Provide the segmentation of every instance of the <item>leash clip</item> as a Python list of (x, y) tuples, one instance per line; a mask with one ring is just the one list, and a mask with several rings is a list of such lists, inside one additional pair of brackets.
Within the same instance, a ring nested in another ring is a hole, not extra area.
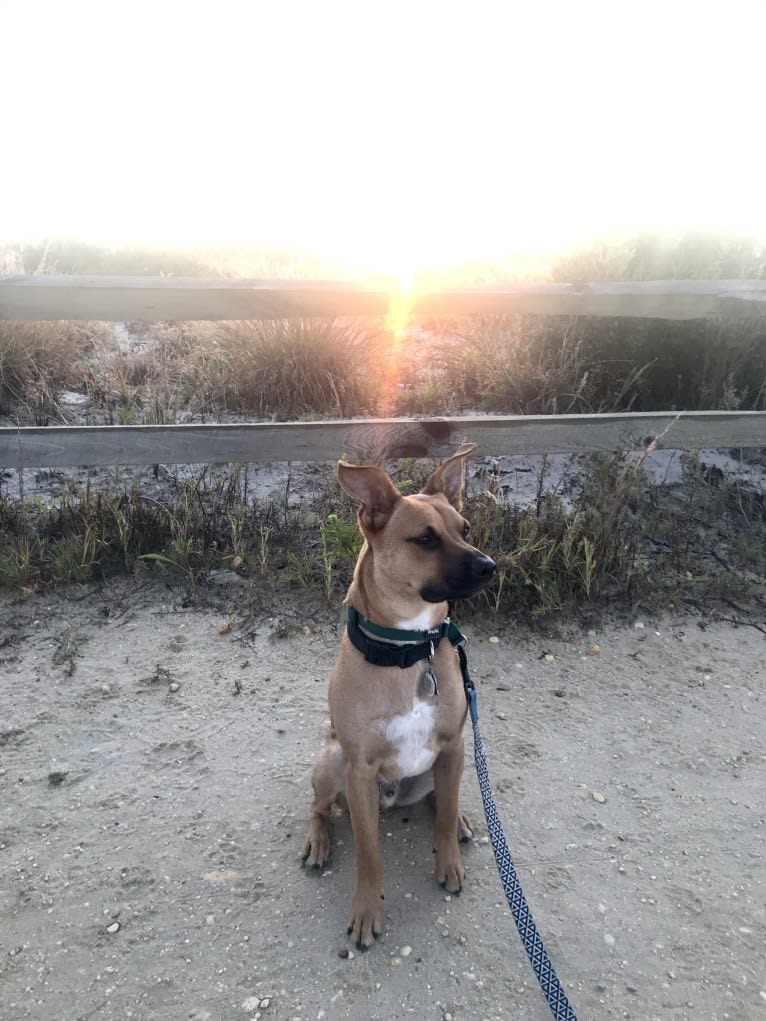
[(435, 652), (435, 647), (432, 639), (429, 644), (430, 644), (430, 651), (428, 657), (428, 662), (433, 663)]

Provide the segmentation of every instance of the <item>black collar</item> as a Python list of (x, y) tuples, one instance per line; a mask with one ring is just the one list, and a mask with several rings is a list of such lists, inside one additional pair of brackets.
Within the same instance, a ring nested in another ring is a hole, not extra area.
[(448, 617), (435, 629), (413, 630), (384, 628), (366, 619), (349, 605), (347, 616), (347, 631), (350, 641), (364, 656), (367, 662), (380, 666), (397, 666), (404, 669), (422, 660), (431, 660), (442, 638), (446, 637), (453, 646), (459, 646), (465, 638)]

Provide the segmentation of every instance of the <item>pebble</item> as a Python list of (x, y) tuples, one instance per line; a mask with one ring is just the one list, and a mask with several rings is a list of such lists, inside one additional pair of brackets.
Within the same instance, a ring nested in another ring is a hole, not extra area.
[(406, 945), (401, 948), (400, 953), (402, 957), (407, 957), (411, 954), (412, 948), (408, 945)]
[(642, 622), (638, 621), (633, 624), (634, 629), (644, 629), (646, 625)]
[(228, 634), (231, 630), (231, 623), (227, 621), (220, 625), (218, 629), (218, 634), (223, 635)]
[(0, 777), (5, 776), (7, 771), (6, 770), (4, 767), (0, 767)]
[(496, 713), (496, 717), (501, 720), (505, 720), (507, 719), (507, 715), (504, 711), (500, 711)]
[(116, 934), (120, 929), (120, 922), (114, 922), (107, 926), (105, 931), (109, 934)]
[(594, 644), (586, 650), (586, 655), (590, 656), (594, 656), (599, 655), (601, 651), (601, 647), (597, 644)]
[(260, 1009), (265, 1010), (269, 1008), (271, 1001), (269, 997), (264, 997), (266, 998), (261, 999), (259, 1005)]
[(180, 684), (177, 682), (171, 682), (168, 689), (170, 693), (174, 693), (180, 690)]
[(544, 661), (547, 662), (552, 662), (555, 660), (555, 656), (552, 654), (548, 653), (544, 655)]
[(491, 636), (488, 640), (490, 644), (499, 644), (501, 639), (497, 636)]
[(604, 804), (607, 800), (606, 796), (602, 793), (598, 791), (594, 791), (592, 794), (592, 799), (596, 802), (600, 804)]

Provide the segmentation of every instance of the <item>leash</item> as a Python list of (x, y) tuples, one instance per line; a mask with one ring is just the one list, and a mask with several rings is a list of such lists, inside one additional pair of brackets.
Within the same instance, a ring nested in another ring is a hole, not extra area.
[[(430, 661), (441, 640), (446, 637), (455, 648), (457, 653), (474, 734), (475, 762), (490, 839), (503, 888), (524, 948), (555, 1021), (578, 1021), (562, 987), (535, 923), (513, 863), (492, 793), (484, 747), (479, 730), (476, 688), (470, 676), (464, 647), (465, 638), (449, 617), (437, 628), (426, 630), (412, 630), (384, 628), (368, 620), (349, 605), (347, 612), (347, 633), (352, 643), (372, 664), (405, 668), (425, 659)], [(437, 690), (435, 677), (433, 693)]]
[(568, 1000), (538, 931), (515, 868), (502, 827), (492, 792), (483, 742), (479, 730), (476, 688), (468, 672), (467, 657), (462, 643), (457, 649), (473, 729), (476, 767), (490, 839), (503, 888), (524, 948), (542, 991), (556, 1021), (578, 1021)]

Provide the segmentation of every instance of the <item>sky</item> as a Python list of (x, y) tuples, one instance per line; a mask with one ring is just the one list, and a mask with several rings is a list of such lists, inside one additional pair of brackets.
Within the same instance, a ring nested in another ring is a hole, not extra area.
[(766, 3), (731, 0), (727, 3), (683, 0), (590, 2), (448, 0), (204, 2), (170, 0), (18, 2), (3, 4), (0, 61), (3, 103), (0, 124), (0, 239), (70, 238), (109, 244), (143, 243), (200, 246), (208, 243), (293, 246), (344, 260), (362, 270), (410, 275), (424, 268), (518, 254), (553, 254), (599, 238), (649, 230), (711, 229), (766, 238), (763, 47)]

